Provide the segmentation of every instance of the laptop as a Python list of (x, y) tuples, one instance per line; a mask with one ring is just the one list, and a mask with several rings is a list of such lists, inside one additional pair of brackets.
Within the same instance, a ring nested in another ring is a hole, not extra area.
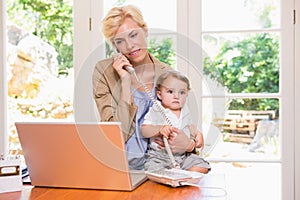
[(129, 169), (121, 127), (119, 122), (91, 123), (49, 122), (16, 122), (15, 124), (32, 185), (34, 186), (71, 188), (94, 189), (132, 191), (148, 179), (143, 171), (135, 170), (133, 171)]

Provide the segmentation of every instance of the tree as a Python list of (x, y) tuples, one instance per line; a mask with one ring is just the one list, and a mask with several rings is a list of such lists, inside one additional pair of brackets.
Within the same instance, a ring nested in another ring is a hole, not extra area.
[(165, 38), (167, 39), (163, 39), (160, 43), (159, 41), (158, 43), (156, 39), (151, 39), (149, 42), (149, 52), (162, 62), (163, 62), (169, 65), (170, 66), (175, 67), (175, 57), (176, 59), (175, 51), (176, 50), (172, 49), (173, 43), (171, 38)]
[(44, 40), (46, 42), (55, 47), (56, 51), (58, 52), (59, 74), (67, 73), (67, 69), (74, 67), (73, 66), (73, 29), (72, 0), (54, 0), (50, 1), (46, 0), (7, 0), (7, 11), (9, 20)]
[[(230, 90), (231, 93), (277, 93), (279, 90), (279, 54), (278, 50), (279, 44), (277, 36), (266, 33), (261, 34), (257, 34), (254, 36), (246, 38), (238, 42), (228, 41), (223, 44), (218, 55), (211, 61), (207, 56), (204, 61), (204, 73), (208, 75)], [(277, 99), (236, 99), (231, 102), (229, 109), (258, 110), (278, 110), (279, 106)]]

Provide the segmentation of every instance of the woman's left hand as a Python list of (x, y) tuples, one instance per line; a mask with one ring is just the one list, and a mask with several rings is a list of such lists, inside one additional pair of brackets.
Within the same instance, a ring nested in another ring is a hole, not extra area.
[(170, 148), (173, 153), (182, 153), (186, 152), (187, 148), (189, 145), (191, 141), (187, 136), (182, 130), (179, 130), (176, 136), (177, 137), (173, 137), (168, 140)]

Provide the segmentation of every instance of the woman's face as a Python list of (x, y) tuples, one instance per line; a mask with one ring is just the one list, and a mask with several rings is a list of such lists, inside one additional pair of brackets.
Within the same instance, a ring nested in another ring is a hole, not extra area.
[(130, 18), (126, 18), (123, 23), (119, 28), (116, 33), (115, 37), (113, 38), (113, 42), (117, 49), (123, 54), (130, 60), (132, 64), (137, 63), (141, 63), (145, 58), (148, 54), (147, 45), (147, 30), (146, 30), (142, 28), (134, 21)]

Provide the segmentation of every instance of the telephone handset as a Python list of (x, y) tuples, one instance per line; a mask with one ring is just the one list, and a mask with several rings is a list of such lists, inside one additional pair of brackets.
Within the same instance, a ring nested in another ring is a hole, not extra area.
[[(131, 74), (134, 74), (135, 72), (134, 68), (130, 66), (123, 66), (123, 69), (127, 71)], [(120, 52), (114, 45), (113, 47), (115, 54), (120, 54)]]
[(131, 74), (135, 74), (135, 71), (133, 67), (129, 66), (124, 66), (123, 69), (124, 69), (130, 73)]

